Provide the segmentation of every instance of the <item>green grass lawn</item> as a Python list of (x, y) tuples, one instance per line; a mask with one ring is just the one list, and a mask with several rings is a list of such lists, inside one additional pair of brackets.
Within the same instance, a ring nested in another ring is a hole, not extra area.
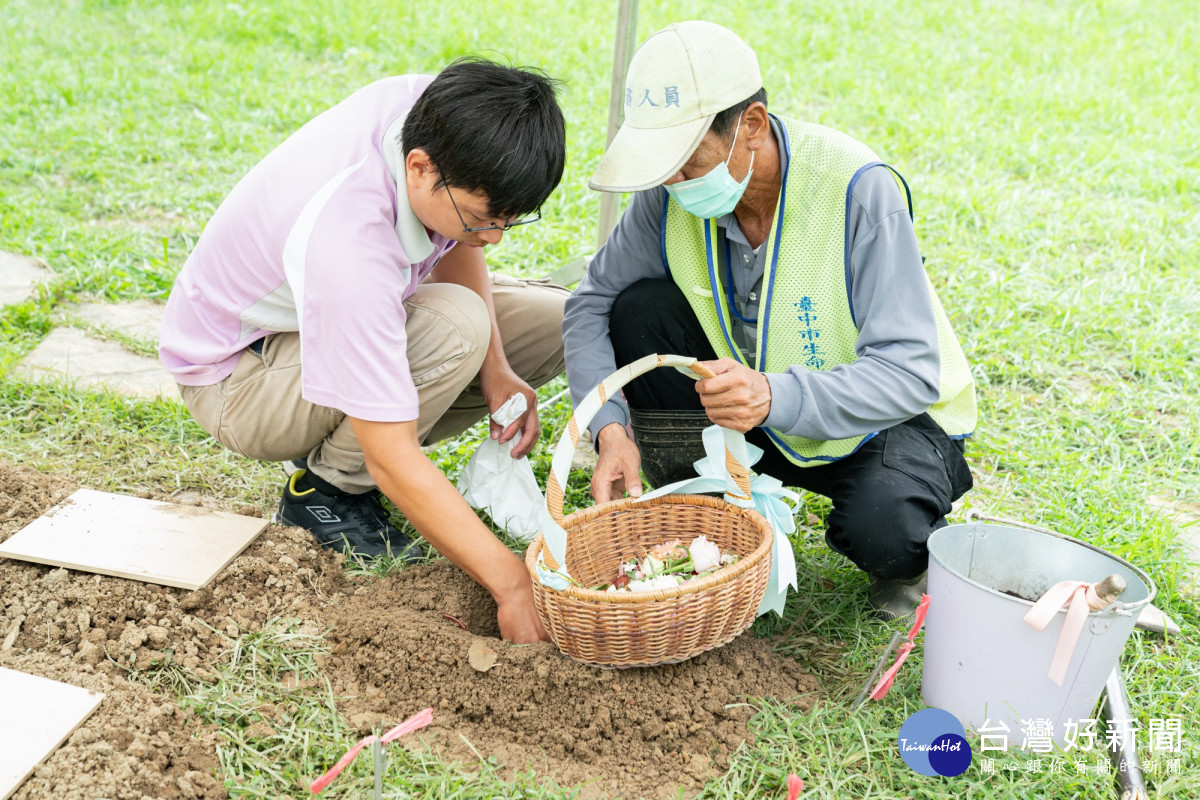
[[(1172, 640), (1135, 631), (1121, 660), (1138, 720), (1183, 719), (1181, 768), (1147, 775), (1153, 796), (1196, 797), (1200, 790), (1195, 709), (1200, 676), (1199, 613), (1173, 526), (1148, 500), (1200, 503), (1200, 281), (1200, 19), (1192, 0), (1051, 0), (799, 3), (707, 2), (642, 4), (638, 39), (679, 18), (706, 18), (735, 28), (758, 51), (773, 111), (836, 127), (866, 142), (906, 176), (914, 192), (917, 229), (930, 272), (973, 366), (981, 403), (981, 425), (967, 452), (978, 481), (964, 508), (1028, 522), (1087, 539), (1145, 569), (1158, 583), (1157, 604), (1186, 628)], [(458, 54), (481, 53), (544, 68), (562, 81), (570, 153), (564, 182), (544, 208), (545, 222), (513, 232), (488, 255), (496, 269), (536, 277), (593, 250), (599, 199), (585, 184), (603, 150), (616, 4), (573, 0), (475, 3), (286, 0), (219, 3), (0, 0), (0, 249), (40, 257), (58, 273), (48, 293), (0, 312), (0, 456), (107, 490), (197, 488), (234, 503), (273, 507), (280, 483), (278, 468), (227, 455), (171, 401), (137, 401), (26, 384), (10, 370), (48, 332), (57, 307), (74, 300), (163, 298), (211, 212), (244, 171), (307, 119), (372, 80), (391, 74), (434, 71)], [(919, 647), (887, 699), (852, 713), (849, 707), (893, 629), (865, 615), (865, 578), (809, 534), (796, 542), (800, 585), (782, 620), (764, 619), (756, 628), (820, 677), (825, 697), (811, 715), (768, 704), (754, 722), (760, 735), (705, 792), (706, 797), (783, 797), (787, 773), (800, 773), (813, 797), (1104, 797), (1113, 795), (1109, 773), (1041, 770), (1009, 753), (954, 779), (922, 779), (896, 756), (896, 733), (907, 716), (921, 707)], [(291, 736), (266, 755), (231, 733), (221, 757), (233, 796), (275, 797), (287, 789), (282, 775), (316, 775), (349, 744), (345, 736), (323, 736), (334, 712), (319, 706), (297, 709)], [(321, 637), (302, 636), (281, 625), (253, 639), (216, 688), (162, 675), (219, 723), (239, 703), (254, 705), (269, 688), (235, 665), (253, 663), (313, 671)], [(505, 783), (484, 765), (471, 774), (409, 754), (393, 760), (386, 783), (388, 797), (560, 797), (571, 792), (529, 782)], [(470, 437), (438, 447), (434, 457), (453, 474), (474, 448)], [(369, 770), (355, 768), (327, 796), (360, 796), (369, 787)], [(567, 408), (547, 412), (547, 432), (562, 429)], [(582, 475), (568, 502), (588, 505)], [(534, 458), (544, 479), (549, 447)], [(823, 513), (822, 500), (807, 498), (810, 513)]]

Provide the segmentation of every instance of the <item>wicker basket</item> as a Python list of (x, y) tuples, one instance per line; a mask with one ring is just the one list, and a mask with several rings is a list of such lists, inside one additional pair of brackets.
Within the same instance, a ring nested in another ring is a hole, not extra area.
[[(757, 512), (710, 496), (670, 495), (639, 502), (626, 497), (563, 516), (563, 488), (578, 439), (604, 401), (632, 379), (659, 366), (685, 368), (703, 378), (713, 374), (691, 357), (652, 354), (615, 372), (583, 400), (557, 445), (547, 487), (547, 510), (567, 533), (566, 566), (571, 576), (585, 587), (611, 582), (621, 562), (659, 543), (704, 535), (724, 552), (735, 552), (741, 560), (706, 577), (669, 590), (612, 593), (571, 586), (559, 591), (540, 584), (536, 565), (540, 555), (551, 569), (559, 567), (539, 533), (525, 554), (538, 613), (551, 638), (563, 653), (581, 662), (608, 668), (644, 667), (682, 661), (731, 641), (752, 624), (768, 584), (773, 534), (768, 522)], [(748, 471), (727, 451), (726, 464), (746, 499), (750, 496)]]

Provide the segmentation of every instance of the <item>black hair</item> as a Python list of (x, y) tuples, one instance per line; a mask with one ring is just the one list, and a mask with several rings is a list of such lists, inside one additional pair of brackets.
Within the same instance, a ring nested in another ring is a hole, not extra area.
[(535, 68), (504, 66), (484, 59), (472, 57), (456, 60), (442, 70), (423, 92), (405, 119), (401, 135), (404, 155), (418, 147), (427, 153), (447, 186), (481, 192), (489, 198), (489, 215), (509, 220), (536, 211), (562, 179), (565, 157), (565, 121), (554, 95), (558, 82)]
[(760, 88), (755, 94), (743, 101), (716, 114), (710, 126), (710, 130), (722, 139), (728, 138), (732, 135), (734, 127), (740, 115), (754, 103), (761, 102), (765, 107), (767, 103), (767, 94), (764, 88)]

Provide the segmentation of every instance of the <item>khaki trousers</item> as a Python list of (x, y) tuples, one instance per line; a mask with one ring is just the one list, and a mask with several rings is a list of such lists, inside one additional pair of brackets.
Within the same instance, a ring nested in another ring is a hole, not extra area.
[[(269, 334), (260, 353), (246, 349), (229, 378), (209, 386), (179, 386), (183, 401), (200, 425), (229, 449), (247, 457), (265, 461), (286, 461), (306, 456), (312, 473), (350, 494), (375, 489), (351, 424), (342, 411), (309, 403), (302, 397), (299, 333)], [(405, 304), (408, 363), (419, 397), (418, 437), (424, 446), (459, 434), (488, 414), (480, 389), (478, 374), (489, 344), (490, 329), (485, 302), (472, 291), (454, 284), (422, 284)], [(535, 389), (564, 371), (561, 326), (568, 291), (560, 287), (493, 274), (490, 279), (494, 307), (507, 359), (513, 370)]]

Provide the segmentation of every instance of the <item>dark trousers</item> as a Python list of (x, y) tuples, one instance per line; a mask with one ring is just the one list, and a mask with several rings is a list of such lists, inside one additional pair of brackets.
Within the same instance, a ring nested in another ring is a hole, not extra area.
[[(784, 484), (828, 497), (834, 506), (827, 520), (826, 543), (871, 575), (891, 579), (914, 578), (927, 568), (926, 541), (932, 531), (945, 526), (952, 502), (972, 487), (972, 477), (963, 455), (963, 440), (951, 440), (928, 414), (923, 414), (878, 433), (845, 458), (817, 466), (799, 467), (786, 458), (760, 428), (750, 431), (745, 438), (765, 451), (753, 470), (779, 478)], [(717, 357), (682, 292), (669, 280), (647, 279), (631, 285), (618, 296), (612, 310), (610, 333), (618, 366), (651, 353), (673, 353), (710, 361)], [(702, 410), (695, 382), (673, 370), (658, 369), (636, 379), (623, 389), (631, 408), (649, 410)]]

